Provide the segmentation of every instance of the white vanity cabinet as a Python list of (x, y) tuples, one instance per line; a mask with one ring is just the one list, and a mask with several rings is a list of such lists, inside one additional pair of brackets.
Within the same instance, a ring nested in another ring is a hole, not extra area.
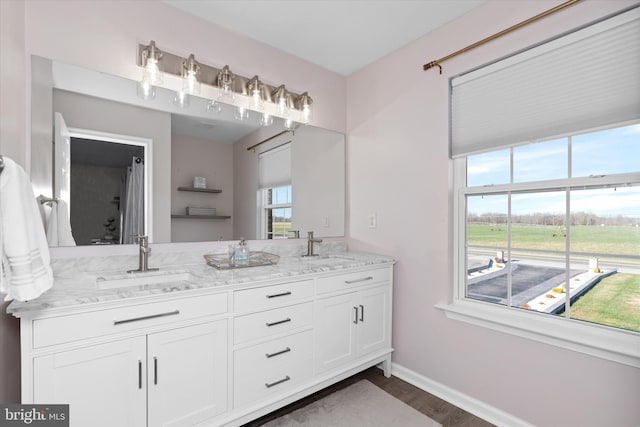
[(70, 404), (70, 426), (78, 427), (240, 426), (369, 367), (382, 363), (386, 374), (390, 375), (391, 346), (392, 262), (386, 259), (379, 264), (336, 267), (329, 265), (309, 273), (311, 263), (305, 264), (301, 273), (214, 287), (105, 300), (94, 304), (78, 304), (65, 307), (21, 312), (22, 403)]
[(234, 313), (247, 313), (234, 317), (234, 380), (234, 408), (240, 408), (263, 399), (282, 393), (311, 379), (313, 372), (313, 311), (314, 279), (286, 283), (243, 290), (234, 292)]
[(23, 397), (23, 402), (70, 404), (70, 426), (85, 426), (108, 427), (112, 426), (133, 427), (146, 426), (146, 341), (145, 336), (122, 340), (39, 356), (33, 359), (33, 396), (30, 400)]
[[(23, 383), (23, 403), (61, 403), (70, 405), (70, 425), (75, 427), (92, 426), (187, 426), (216, 416), (227, 411), (228, 363), (228, 319), (208, 320), (207, 316), (227, 312), (227, 293), (170, 301), (58, 316), (21, 320), (32, 327), (23, 329), (23, 341), (31, 339), (36, 345), (23, 360), (32, 365), (32, 370), (22, 380), (32, 379), (32, 384)], [(62, 324), (75, 331), (63, 330), (46, 340), (38, 339), (44, 332)], [(68, 342), (70, 336), (86, 336), (86, 338)], [(95, 335), (106, 335), (89, 338), (93, 327)]]
[(148, 406), (148, 425), (172, 427), (189, 426), (201, 421), (213, 418), (227, 411), (227, 380), (228, 376), (227, 349), (227, 319), (148, 335), (147, 340), (147, 384)]
[(391, 272), (389, 268), (331, 276), (318, 279), (318, 298), (316, 302), (315, 354), (316, 370), (319, 373), (340, 367), (358, 358), (380, 350), (385, 351), (391, 349)]

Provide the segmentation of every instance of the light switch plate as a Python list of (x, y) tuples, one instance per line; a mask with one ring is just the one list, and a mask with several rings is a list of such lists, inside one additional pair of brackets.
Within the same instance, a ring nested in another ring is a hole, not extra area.
[(368, 217), (368, 227), (371, 228), (376, 228), (377, 224), (377, 218), (376, 213), (370, 213)]

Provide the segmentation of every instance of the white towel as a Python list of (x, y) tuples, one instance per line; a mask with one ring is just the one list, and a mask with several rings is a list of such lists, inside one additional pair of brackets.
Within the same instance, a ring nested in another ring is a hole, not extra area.
[(53, 276), (50, 264), (50, 256), (46, 238), (39, 210), (29, 178), (23, 169), (11, 159), (4, 157), (4, 168), (0, 175), (0, 250), (2, 262), (2, 267), (0, 277), (0, 293), (6, 294), (5, 300), (14, 300), (25, 301), (34, 299), (53, 286)]
[(51, 212), (49, 216), (46, 233), (48, 244), (50, 246), (76, 246), (76, 243), (72, 235), (67, 205), (63, 200), (59, 200), (56, 202), (52, 202), (51, 208)]

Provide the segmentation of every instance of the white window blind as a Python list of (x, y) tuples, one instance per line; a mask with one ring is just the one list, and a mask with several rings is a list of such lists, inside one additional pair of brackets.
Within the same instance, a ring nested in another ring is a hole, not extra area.
[(452, 79), (451, 84), (451, 153), (453, 158), (480, 152), (628, 121), (640, 119), (640, 7), (623, 13)]
[(291, 144), (287, 143), (274, 148), (259, 154), (259, 188), (261, 189), (277, 187), (291, 184)]

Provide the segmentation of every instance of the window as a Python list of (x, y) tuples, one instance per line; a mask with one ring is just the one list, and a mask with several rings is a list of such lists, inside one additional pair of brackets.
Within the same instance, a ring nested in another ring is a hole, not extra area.
[[(451, 152), (454, 164), (454, 266), (454, 303), (440, 306), (450, 317), (631, 365), (640, 366), (640, 239), (640, 56), (635, 42), (640, 26), (640, 8), (635, 8), (451, 79)], [(623, 69), (615, 77), (581, 62), (587, 57), (599, 57), (600, 53)]]
[(291, 185), (266, 189), (262, 191), (263, 208), (262, 210), (262, 238), (267, 239), (285, 239), (289, 237), (291, 229), (292, 209)]
[[(461, 188), (462, 202), (466, 207), (465, 221), (466, 274), (462, 277), (463, 293), (466, 298), (616, 327), (640, 332), (640, 160), (640, 124), (498, 150), (498, 163), (488, 154), (467, 156), (467, 180), (475, 185)], [(490, 170), (495, 170), (496, 182), (503, 182), (505, 175), (513, 177), (510, 182), (494, 184)], [(570, 176), (569, 171), (577, 171), (577, 177)], [(603, 156), (611, 161), (603, 164)]]
[(292, 208), (291, 161), (291, 143), (288, 139), (286, 142), (276, 141), (276, 146), (270, 146), (260, 153), (258, 157), (259, 177), (258, 205), (260, 208), (258, 213), (259, 229), (259, 235), (264, 239), (286, 239), (291, 229)]

